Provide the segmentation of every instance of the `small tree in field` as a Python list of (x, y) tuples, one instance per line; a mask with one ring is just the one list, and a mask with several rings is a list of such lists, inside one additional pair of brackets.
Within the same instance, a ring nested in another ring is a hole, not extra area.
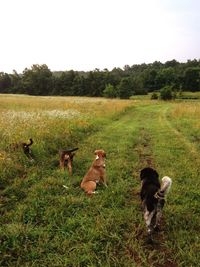
[(111, 84), (107, 84), (106, 87), (103, 92), (103, 96), (109, 98), (115, 98), (117, 94), (116, 95), (116, 91), (113, 85)]
[(118, 86), (118, 96), (123, 99), (127, 99), (132, 95), (133, 95), (132, 85), (131, 82), (131, 78), (127, 77), (123, 78), (122, 78)]
[(173, 93), (172, 88), (171, 86), (166, 86), (162, 88), (160, 92), (160, 98), (163, 100), (172, 100), (174, 97)]
[(155, 92), (153, 92), (151, 96), (151, 99), (154, 100), (158, 99), (159, 98), (157, 93)]

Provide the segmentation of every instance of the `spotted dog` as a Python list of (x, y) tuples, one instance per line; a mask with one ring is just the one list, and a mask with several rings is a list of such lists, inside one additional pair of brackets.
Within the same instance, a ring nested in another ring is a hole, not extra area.
[(153, 231), (159, 228), (159, 226), (162, 214), (162, 210), (164, 206), (165, 202), (165, 197), (166, 195), (169, 191), (172, 183), (172, 179), (168, 176), (164, 176), (162, 179), (162, 183), (160, 185), (159, 176), (157, 172), (157, 171), (149, 167), (142, 169), (140, 173), (141, 185), (140, 197), (141, 197), (143, 207), (144, 211), (144, 218), (146, 225), (148, 233), (148, 238), (149, 242), (153, 242), (152, 235)]

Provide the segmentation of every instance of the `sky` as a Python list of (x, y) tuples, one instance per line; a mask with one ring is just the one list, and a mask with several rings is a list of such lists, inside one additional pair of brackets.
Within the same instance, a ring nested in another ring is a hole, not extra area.
[(185, 62), (189, 59), (200, 59), (200, 0), (0, 0), (0, 72), (12, 73), (15, 69), (18, 73), (22, 73), (25, 68), (30, 68), (34, 64), (46, 64), (51, 71), (63, 71), (67, 70), (88, 71), (97, 68), (101, 70), (106, 69), (111, 70), (115, 67), (123, 68), (126, 65), (132, 66), (133, 64), (151, 63), (155, 61), (165, 62), (174, 59), (180, 62)]

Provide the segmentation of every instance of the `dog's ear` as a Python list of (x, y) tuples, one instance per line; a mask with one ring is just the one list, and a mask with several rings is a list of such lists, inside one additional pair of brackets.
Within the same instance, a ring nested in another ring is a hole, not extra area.
[(157, 180), (159, 176), (159, 175), (157, 171), (155, 169), (154, 172), (154, 176)]
[(106, 154), (104, 150), (95, 150), (94, 154), (99, 156), (100, 154), (102, 157), (106, 157)]
[(99, 150), (95, 150), (94, 154), (96, 155), (96, 160), (100, 159), (99, 158)]
[(142, 169), (140, 173), (140, 179), (143, 180), (144, 179), (146, 175), (145, 176), (146, 172), (146, 169)]

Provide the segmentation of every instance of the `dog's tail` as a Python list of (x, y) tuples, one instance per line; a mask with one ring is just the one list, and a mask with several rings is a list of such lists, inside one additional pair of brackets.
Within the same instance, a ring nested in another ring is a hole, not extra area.
[(167, 194), (169, 191), (171, 187), (172, 183), (172, 179), (170, 177), (166, 176), (165, 175), (162, 179), (161, 190), (159, 190), (165, 194)]
[(79, 149), (77, 146), (76, 148), (72, 148), (64, 150), (66, 153), (70, 153), (75, 151)]
[(172, 179), (170, 177), (166, 176), (165, 175), (162, 179), (161, 189), (155, 194), (156, 199), (157, 198), (164, 199), (166, 194), (168, 193), (171, 187), (172, 183)]
[(28, 147), (32, 145), (33, 143), (33, 141), (31, 137), (29, 140), (29, 143), (23, 143), (23, 145), (26, 145)]

